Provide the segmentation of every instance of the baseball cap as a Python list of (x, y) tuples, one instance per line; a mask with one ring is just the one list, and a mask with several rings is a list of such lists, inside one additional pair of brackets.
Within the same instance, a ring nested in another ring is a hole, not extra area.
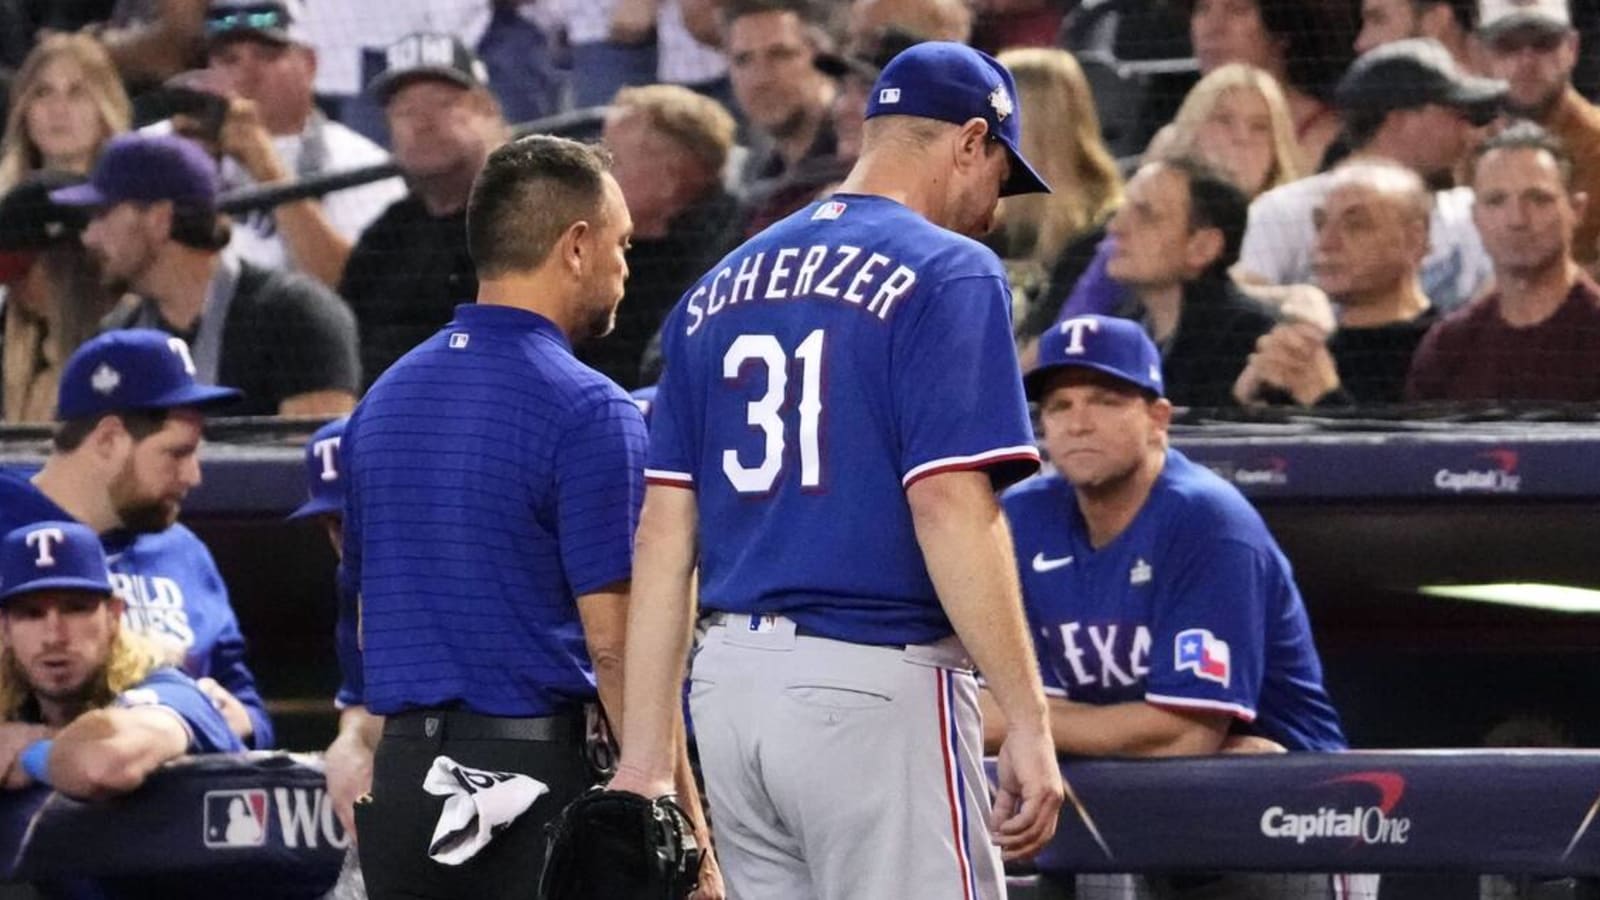
[(1385, 112), (1436, 104), (1460, 108), (1475, 124), (1487, 124), (1495, 116), (1507, 91), (1507, 83), (1501, 80), (1474, 76), (1462, 72), (1449, 52), (1442, 44), (1430, 38), (1410, 38), (1381, 45), (1356, 58), (1335, 89), (1335, 102), (1341, 109)]
[(297, 24), (304, 19), (303, 9), (297, 0), (211, 0), (207, 9), (204, 25), (205, 38), (208, 45), (241, 38), (259, 39), (282, 45), (308, 43)]
[(1016, 105), (1016, 87), (1010, 72), (994, 58), (964, 44), (932, 40), (912, 46), (894, 57), (884, 68), (869, 96), (865, 118), (887, 115), (905, 115), (961, 124), (974, 117), (987, 120), (991, 133), (1007, 148), (1013, 163), (1010, 176), (1001, 189), (1001, 196), (1051, 191), (1020, 151), (1021, 122)]
[(0, 284), (9, 284), (26, 274), (38, 252), (56, 246), (76, 243), (87, 222), (83, 209), (62, 206), (51, 201), (50, 191), (82, 183), (85, 179), (79, 174), (54, 170), (41, 170), (32, 173), (0, 199)]
[(313, 433), (305, 448), (305, 463), (309, 499), (292, 512), (287, 518), (293, 520), (328, 514), (342, 515), (344, 492), (342, 460), (339, 454), (340, 444), (348, 418), (341, 418), (326, 424)]
[(242, 392), (232, 388), (197, 384), (188, 345), (180, 338), (152, 329), (124, 329), (107, 332), (84, 343), (69, 357), (63, 369), (58, 395), (57, 420), (66, 421), (126, 410), (153, 410), (189, 407), (203, 409), (238, 400)]
[(0, 604), (22, 595), (48, 589), (86, 591), (109, 595), (113, 593), (107, 572), (107, 561), (98, 535), (80, 523), (68, 521), (40, 521), (16, 528), (0, 539)]
[(369, 83), (368, 89), (382, 105), (405, 83), (422, 77), (447, 81), (468, 89), (487, 85), (488, 73), (483, 62), (453, 34), (419, 32), (406, 35), (385, 49), (385, 69)]
[(1044, 386), (1052, 372), (1067, 367), (1085, 367), (1105, 373), (1159, 397), (1165, 395), (1160, 355), (1154, 343), (1139, 323), (1123, 318), (1099, 315), (1083, 315), (1065, 320), (1041, 335), (1038, 346), (1038, 366), (1023, 378), (1028, 400), (1041, 401)]
[(175, 135), (152, 135), (129, 133), (113, 138), (105, 147), (87, 183), (52, 191), (49, 198), (58, 204), (82, 207), (106, 207), (125, 202), (146, 203), (169, 201), (180, 207), (203, 210), (215, 208), (218, 190), (217, 165), (198, 143)]
[(1565, 32), (1571, 30), (1572, 26), (1568, 0), (1480, 0), (1478, 34), (1487, 39), (1514, 29), (1523, 28), (1533, 28), (1545, 31)]

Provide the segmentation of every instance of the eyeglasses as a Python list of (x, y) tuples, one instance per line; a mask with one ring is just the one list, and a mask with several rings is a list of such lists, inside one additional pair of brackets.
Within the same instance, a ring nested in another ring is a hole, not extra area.
[(290, 17), (283, 9), (261, 8), (257, 9), (229, 12), (208, 16), (205, 27), (208, 34), (213, 35), (240, 30), (264, 31), (286, 29), (290, 23)]

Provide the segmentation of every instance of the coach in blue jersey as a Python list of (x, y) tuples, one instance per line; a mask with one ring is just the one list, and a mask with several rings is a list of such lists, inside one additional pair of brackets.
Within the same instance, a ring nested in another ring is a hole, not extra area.
[(1018, 485), (1003, 502), (1012, 527), (1026, 606), (1050, 702), (1052, 732), (1059, 753), (1090, 755), (1157, 756), (1216, 753), (1233, 734), (1261, 735), (1291, 750), (1334, 750), (1346, 747), (1339, 720), (1322, 684), (1322, 673), (1307, 617), (1289, 565), (1256, 511), (1235, 488), (1167, 445), (1172, 406), (1165, 398), (1158, 350), (1136, 322), (1100, 316), (1080, 316), (1054, 327), (1040, 340), (1040, 365), (1025, 379), (1030, 398), (1039, 401), (1046, 448), (1057, 473)]
[[(563, 139), (534, 135), (495, 150), (475, 183), (467, 211), (468, 238), (479, 281), (477, 304), (459, 306), (452, 321), (381, 375), (350, 419), (343, 440), (346, 487), (343, 590), (359, 594), (364, 705), (385, 720), (375, 759), (372, 792), (355, 809), (363, 869), (371, 897), (529, 897), (544, 855), (546, 821), (597, 778), (584, 755), (585, 711), (598, 699), (616, 716), (620, 707), (622, 651), (634, 535), (643, 488), (644, 425), (636, 405), (616, 384), (575, 360), (570, 344), (606, 334), (623, 293), (631, 221), (603, 150)], [(482, 771), (527, 774), (549, 790), (466, 863), (447, 866), (430, 859), (430, 842), (446, 799), (423, 791), (423, 780), (440, 755)]]
[[(651, 415), (650, 483), (639, 530), (635, 597), (630, 615), (624, 760), (613, 786), (651, 795), (667, 789), (697, 563), (700, 603), (714, 621), (694, 661), (690, 706), (730, 896), (763, 900), (860, 897), (932, 900), (1003, 896), (1001, 857), (1030, 854), (1051, 837), (1063, 793), (995, 489), (1033, 472), (1038, 464), (1011, 341), (1010, 296), (999, 259), (971, 238), (990, 229), (1000, 195), (1048, 190), (1020, 155), (1014, 82), (999, 62), (962, 44), (931, 42), (909, 48), (889, 63), (872, 91), (861, 158), (837, 193), (775, 224), (725, 258), (690, 289), (663, 326), (664, 374)], [(983, 769), (973, 662), (982, 669), (1014, 726), (999, 753), (999, 793), (991, 810)]]
[(58, 394), (56, 429), (44, 468), (30, 478), (0, 469), (0, 532), (45, 519), (78, 521), (99, 533), (110, 563), (112, 584), (122, 601), (125, 626), (164, 647), (222, 708), (232, 728), (254, 749), (272, 746), (272, 726), (246, 660), (246, 646), (224, 582), (208, 549), (192, 531), (176, 522), (182, 500), (201, 481), (199, 458), (204, 415), (240, 396), (235, 389), (198, 384), (188, 345), (181, 339), (152, 329), (111, 330), (85, 343), (66, 361)]
[(4, 776), (7, 789), (42, 782), (78, 799), (101, 799), (135, 790), (161, 763), (187, 753), (232, 752), (244, 749), (214, 705), (191, 679), (160, 661), (158, 649), (122, 627), (122, 600), (113, 593), (100, 540), (91, 529), (71, 521), (42, 521), (13, 530), (0, 539), (0, 635), (5, 650), (0, 662), (0, 712), (7, 722), (26, 723), (34, 732)]

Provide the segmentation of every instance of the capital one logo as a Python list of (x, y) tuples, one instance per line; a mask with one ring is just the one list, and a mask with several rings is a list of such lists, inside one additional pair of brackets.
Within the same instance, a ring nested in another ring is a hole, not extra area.
[(1320, 782), (1312, 787), (1323, 788), (1338, 785), (1356, 785), (1376, 791), (1376, 800), (1344, 806), (1335, 803), (1299, 804), (1292, 808), (1276, 804), (1263, 811), (1259, 824), (1261, 835), (1272, 839), (1291, 840), (1301, 845), (1314, 840), (1341, 839), (1352, 845), (1402, 845), (1408, 842), (1412, 819), (1394, 814), (1405, 792), (1405, 778), (1397, 772), (1370, 771), (1353, 773)]
[(1100, 324), (1097, 320), (1085, 317), (1071, 319), (1063, 323), (1060, 327), (1062, 333), (1068, 337), (1068, 342), (1064, 352), (1069, 355), (1080, 355), (1085, 352), (1084, 341), (1084, 333), (1094, 333), (1098, 332)]
[(314, 455), (320, 460), (322, 467), (319, 479), (324, 482), (332, 482), (337, 480), (339, 476), (337, 461), (338, 452), (341, 445), (341, 437), (335, 436), (314, 442), (312, 449)]
[(24, 538), (25, 544), (37, 552), (35, 563), (36, 568), (50, 568), (55, 566), (56, 560), (53, 555), (53, 549), (65, 540), (64, 533), (57, 527), (38, 529), (27, 533)]

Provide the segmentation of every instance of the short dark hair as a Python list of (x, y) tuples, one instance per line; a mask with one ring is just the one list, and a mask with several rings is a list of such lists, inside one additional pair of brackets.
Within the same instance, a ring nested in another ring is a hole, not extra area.
[(174, 204), (170, 233), (171, 239), (182, 245), (196, 249), (217, 252), (225, 248), (231, 240), (231, 227), (226, 217), (211, 209), (188, 207)]
[(768, 13), (792, 12), (805, 24), (816, 24), (820, 18), (816, 5), (808, 0), (726, 0), (721, 4), (720, 21), (724, 29), (733, 22), (743, 17)]
[(1460, 27), (1469, 33), (1475, 30), (1477, 22), (1477, 14), (1478, 0), (1411, 0), (1412, 6), (1419, 15), (1429, 7), (1442, 5), (1448, 7)]
[[(1352, 43), (1355, 36), (1353, 5), (1328, 3), (1323, 0), (1253, 0), (1264, 29), (1270, 37), (1282, 42), (1286, 85), (1325, 101), (1331, 97), (1333, 89), (1353, 57)], [(1192, 16), (1197, 0), (1185, 0), (1186, 11)]]
[(1183, 175), (1188, 185), (1189, 229), (1216, 228), (1223, 236), (1223, 249), (1203, 274), (1207, 276), (1224, 275), (1238, 259), (1248, 215), (1249, 200), (1233, 181), (1213, 167), (1192, 155), (1178, 154), (1160, 157), (1154, 161)]
[(1536, 123), (1526, 120), (1517, 120), (1503, 130), (1483, 142), (1477, 147), (1472, 156), (1471, 175), (1474, 183), (1480, 163), (1489, 153), (1498, 150), (1533, 150), (1548, 153), (1556, 163), (1563, 186), (1570, 191), (1573, 181), (1573, 160), (1562, 142), (1552, 133)]
[(106, 418), (115, 416), (121, 419), (125, 429), (137, 443), (161, 430), (169, 418), (170, 409), (146, 410), (110, 411), (66, 421), (59, 424), (52, 436), (52, 447), (59, 452), (71, 452), (79, 448), (94, 429)]
[(1341, 111), (1343, 118), (1343, 132), (1344, 141), (1352, 151), (1362, 149), (1372, 142), (1391, 112), (1398, 111), (1393, 109), (1378, 109), (1366, 107), (1352, 107)]
[(599, 225), (603, 211), (604, 176), (611, 166), (610, 154), (601, 147), (549, 135), (531, 135), (503, 145), (490, 154), (472, 189), (467, 210), (468, 248), (480, 279), (539, 268), (562, 234), (577, 221), (586, 220)]

